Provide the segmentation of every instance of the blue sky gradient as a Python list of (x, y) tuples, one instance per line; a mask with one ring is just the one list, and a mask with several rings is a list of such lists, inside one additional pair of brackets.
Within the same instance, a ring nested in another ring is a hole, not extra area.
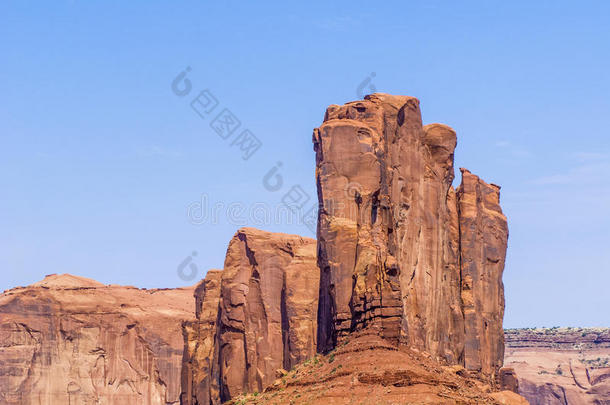
[[(177, 266), (190, 260), (202, 278), (208, 268), (221, 268), (228, 241), (238, 227), (246, 224), (269, 230), (313, 236), (305, 225), (284, 220), (261, 223), (260, 216), (235, 213), (235, 207), (268, 207), (269, 211), (281, 210), (282, 196), (295, 184), (315, 199), (312, 129), (321, 123), (326, 106), (358, 99), (358, 88), (368, 77), (377, 91), (419, 97), (425, 123), (440, 122), (452, 126), (459, 133), (455, 167), (466, 167), (487, 181), (502, 185), (502, 205), (509, 219), (510, 235), (506, 274), (506, 327), (551, 326), (610, 326), (610, 189), (610, 137), (606, 120), (610, 115), (610, 2), (594, 1), (583, 3), (563, 1), (377, 2), (213, 2), (61, 1), (52, 2), (10, 1), (0, 3), (1, 90), (0, 97), (0, 290), (39, 281), (45, 274), (69, 272), (105, 282), (150, 287), (172, 287), (195, 283), (178, 278)], [(245, 161), (236, 146), (218, 136), (209, 126), (213, 116), (201, 118), (191, 108), (189, 102), (204, 88), (210, 92), (262, 141), (262, 148)], [(203, 198), (211, 206), (224, 204), (218, 215), (196, 225), (187, 217), (187, 210)], [(171, 82), (188, 65), (193, 91), (181, 98), (172, 93)], [(281, 162), (282, 189), (270, 192), (263, 185), (263, 177), (277, 162)]]

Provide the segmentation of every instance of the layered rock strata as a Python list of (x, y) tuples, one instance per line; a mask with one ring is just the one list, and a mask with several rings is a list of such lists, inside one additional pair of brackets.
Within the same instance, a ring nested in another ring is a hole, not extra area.
[(505, 331), (506, 341), (505, 363), (516, 370), (518, 381), (518, 392), (529, 400), (532, 405), (595, 405), (610, 404), (610, 328), (540, 328), (538, 329), (513, 329)]
[(195, 318), (191, 300), (193, 289), (142, 290), (133, 287), (109, 286), (88, 279), (67, 275), (50, 275), (39, 283), (6, 291), (0, 297), (0, 404), (28, 405), (81, 404), (133, 404), (154, 405), (179, 403), (183, 342), (181, 336), (181, 322)]
[(318, 264), (321, 270), (318, 341), (321, 352), (331, 350), (343, 336), (365, 328), (373, 329), (389, 341), (400, 342), (493, 377), (503, 363), (502, 321), (504, 307), (502, 277), (508, 234), (507, 224), (499, 205), (499, 187), (487, 184), (467, 171), (463, 171), (463, 182), (457, 192), (451, 186), (454, 177), (453, 156), (457, 136), (451, 128), (438, 124), (423, 126), (418, 100), (410, 97), (373, 94), (360, 101), (328, 108), (322, 126), (314, 130), (313, 141), (316, 154), (316, 177), (320, 207), (318, 227)]

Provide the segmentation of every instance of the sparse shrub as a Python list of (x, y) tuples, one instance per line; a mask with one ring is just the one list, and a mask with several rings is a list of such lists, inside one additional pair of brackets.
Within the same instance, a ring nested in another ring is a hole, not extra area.
[(563, 375), (563, 372), (561, 368), (561, 365), (558, 365), (555, 371), (557, 375)]

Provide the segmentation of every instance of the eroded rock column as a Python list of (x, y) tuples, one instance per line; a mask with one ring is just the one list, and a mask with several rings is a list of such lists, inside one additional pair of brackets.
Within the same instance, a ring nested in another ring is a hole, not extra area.
[(499, 205), (499, 188), (485, 183), (464, 171), (464, 183), (457, 193), (453, 187), (456, 133), (443, 124), (422, 125), (419, 100), (409, 97), (374, 94), (362, 100), (328, 108), (322, 125), (314, 130), (313, 141), (316, 154), (316, 177), (320, 206), (318, 229), (318, 263), (321, 272), (318, 339), (320, 351), (329, 351), (343, 337), (354, 331), (367, 328), (389, 340), (428, 352), (451, 363), (466, 365), (470, 369), (493, 375), (502, 364), (502, 322), (504, 307), (502, 281), (508, 229)]
[(503, 364), (504, 350), (504, 335), (502, 323), (504, 314), (504, 290), (502, 278), (505, 262), (508, 234), (507, 220), (500, 207), (500, 186), (486, 183), (466, 169), (462, 169), (462, 183), (458, 191), (461, 249), (462, 297), (466, 327), (465, 364), (467, 369), (480, 370), (486, 374), (494, 375)]
[(328, 108), (323, 125), (314, 131), (313, 141), (316, 154), (316, 176), (321, 207), (319, 218), (319, 263), (321, 275), (319, 342), (322, 351), (332, 348), (341, 336), (364, 327), (377, 329), (387, 340), (400, 341), (457, 362), (461, 355), (463, 343), (463, 316), (461, 312), (458, 258), (459, 236), (455, 192), (450, 188), (453, 177), (453, 153), (456, 143), (455, 133), (448, 127), (441, 125), (422, 126), (418, 100), (411, 97), (374, 94), (361, 101)]

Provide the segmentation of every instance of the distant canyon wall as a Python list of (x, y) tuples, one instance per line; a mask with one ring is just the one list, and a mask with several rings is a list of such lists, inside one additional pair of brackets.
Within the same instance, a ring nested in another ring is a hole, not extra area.
[(516, 371), (519, 387), (519, 393), (527, 399), (531, 405), (610, 405), (610, 328), (540, 328), (538, 329), (512, 329), (506, 331), (506, 347), (505, 364)]

